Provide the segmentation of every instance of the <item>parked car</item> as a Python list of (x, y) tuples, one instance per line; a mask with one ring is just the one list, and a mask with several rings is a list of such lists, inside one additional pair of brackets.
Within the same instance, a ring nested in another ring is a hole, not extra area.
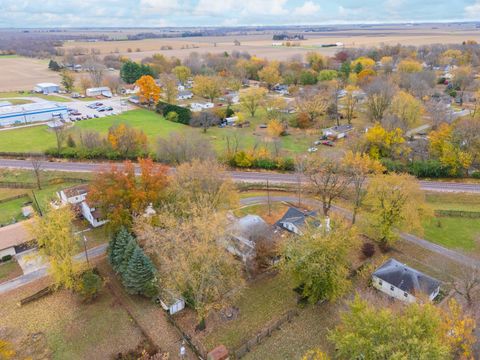
[(309, 153), (317, 152), (318, 150), (318, 148), (314, 147), (310, 147), (308, 150)]
[(322, 141), (321, 144), (327, 146), (333, 147), (334, 146), (334, 142), (333, 142), (329, 140), (325, 140), (327, 141)]

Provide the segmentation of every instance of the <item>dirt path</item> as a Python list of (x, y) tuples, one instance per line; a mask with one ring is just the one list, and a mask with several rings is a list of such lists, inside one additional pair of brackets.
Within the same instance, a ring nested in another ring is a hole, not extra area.
[[(169, 353), (171, 359), (180, 359), (179, 352), (182, 340), (181, 336), (174, 327), (168, 320), (166, 315), (162, 308), (148, 300), (137, 297), (130, 296), (124, 291), (123, 287), (109, 265), (105, 261), (98, 265), (98, 269), (105, 278), (108, 278), (108, 286), (114, 295), (134, 320), (141, 329), (146, 337), (161, 351)], [(197, 359), (187, 347), (187, 357), (184, 359)]]

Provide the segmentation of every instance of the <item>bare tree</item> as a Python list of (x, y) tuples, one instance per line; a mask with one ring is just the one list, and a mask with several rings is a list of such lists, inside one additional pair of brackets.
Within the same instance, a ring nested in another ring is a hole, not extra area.
[(105, 67), (96, 56), (92, 55), (87, 60), (84, 65), (86, 69), (89, 74), (93, 86), (98, 87), (102, 85), (104, 75)]
[(472, 270), (463, 272), (461, 278), (453, 282), (453, 287), (456, 293), (460, 295), (464, 298), (466, 302), (468, 307), (471, 308), (480, 302), (480, 268), (477, 267)]
[(383, 77), (377, 78), (367, 86), (365, 90), (367, 94), (367, 100), (366, 104), (368, 112), (369, 118), (374, 122), (381, 122), (383, 119), (385, 113), (389, 107), (396, 92), (396, 89), (393, 83), (389, 78)]
[(307, 166), (306, 173), (310, 181), (311, 191), (321, 199), (324, 216), (327, 216), (332, 206), (332, 202), (342, 196), (350, 183), (350, 177), (346, 174), (345, 169), (341, 161), (337, 159), (326, 157), (317, 157), (311, 160)]
[(195, 159), (200, 160), (209, 160), (215, 158), (215, 153), (208, 139), (195, 131), (180, 133), (173, 133), (167, 138), (158, 138), (157, 159), (173, 165), (178, 165), (182, 163), (191, 161)]
[(53, 128), (56, 138), (57, 148), (57, 149), (59, 153), (67, 135), (65, 125), (62, 124), (62, 125), (57, 126), (56, 124)]
[(31, 162), (34, 174), (36, 179), (37, 185), (38, 190), (41, 190), (41, 178), (43, 167), (43, 158), (33, 157), (31, 160)]

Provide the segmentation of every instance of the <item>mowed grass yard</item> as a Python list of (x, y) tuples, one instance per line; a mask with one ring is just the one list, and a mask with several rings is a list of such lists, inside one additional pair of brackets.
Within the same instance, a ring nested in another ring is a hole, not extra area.
[[(271, 149), (273, 148), (272, 141), (267, 135), (266, 130), (257, 128), (263, 122), (264, 112), (260, 110), (255, 117), (250, 119), (252, 127), (244, 128), (224, 128), (212, 127), (205, 133), (200, 128), (194, 128), (165, 120), (164, 117), (154, 112), (142, 109), (128, 111), (119, 115), (110, 116), (98, 119), (91, 119), (78, 122), (69, 131), (78, 139), (79, 132), (83, 130), (96, 131), (103, 135), (107, 134), (110, 127), (117, 123), (126, 123), (135, 128), (144, 131), (148, 138), (151, 151), (155, 151), (158, 138), (166, 138), (172, 133), (177, 132), (181, 133), (186, 131), (195, 132), (209, 140), (216, 151), (220, 154), (226, 149), (227, 137), (237, 137), (241, 149), (251, 149), (261, 144)], [(0, 131), (0, 151), (7, 152), (43, 152), (48, 149), (56, 147), (56, 140), (54, 132), (44, 125), (32, 127)], [(314, 140), (318, 138), (318, 133), (308, 133), (292, 128), (290, 135), (279, 138), (281, 142), (280, 149), (288, 153), (299, 153), (304, 152), (312, 145)], [(328, 150), (320, 148), (319, 151)]]
[[(449, 216), (436, 216), (425, 221), (423, 225), (424, 229), (423, 237), (430, 241), (452, 249), (459, 250), (480, 255), (480, 219), (476, 218), (457, 217)], [(426, 193), (427, 202), (433, 210), (450, 210), (476, 212), (480, 212), (480, 195), (463, 193)]]
[[(78, 360), (87, 359), (96, 359), (100, 360), (112, 358), (116, 354), (135, 349), (140, 342), (144, 340), (141, 332), (105, 286), (97, 299), (91, 304), (82, 304), (78, 298), (70, 292), (62, 290), (20, 308), (17, 304), (20, 299), (32, 294), (45, 286), (47, 282), (43, 280), (0, 296), (0, 326), (11, 330), (13, 339), (9, 339), (18, 350), (23, 347), (24, 351), (33, 352), (28, 358), (44, 358)], [(46, 356), (35, 352), (30, 345), (27, 350), (24, 345), (20, 346), (21, 341), (26, 337), (36, 333), (45, 334), (48, 348), (53, 356)]]

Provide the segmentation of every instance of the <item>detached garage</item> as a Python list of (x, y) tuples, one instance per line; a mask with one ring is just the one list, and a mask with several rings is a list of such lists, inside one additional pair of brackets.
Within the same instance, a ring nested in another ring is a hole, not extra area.
[(99, 96), (103, 96), (109, 98), (113, 97), (112, 96), (112, 93), (110, 88), (106, 87), (99, 87), (97, 88), (90, 88), (86, 89), (86, 96), (93, 97)]
[(52, 83), (39, 83), (33, 88), (34, 92), (39, 93), (47, 94), (58, 93), (60, 89), (60, 86), (56, 84)]
[(34, 240), (29, 230), (28, 225), (32, 223), (33, 219), (20, 222), (0, 228), (0, 259), (4, 256), (9, 255), (13, 256), (24, 250), (25, 246), (28, 243)]

